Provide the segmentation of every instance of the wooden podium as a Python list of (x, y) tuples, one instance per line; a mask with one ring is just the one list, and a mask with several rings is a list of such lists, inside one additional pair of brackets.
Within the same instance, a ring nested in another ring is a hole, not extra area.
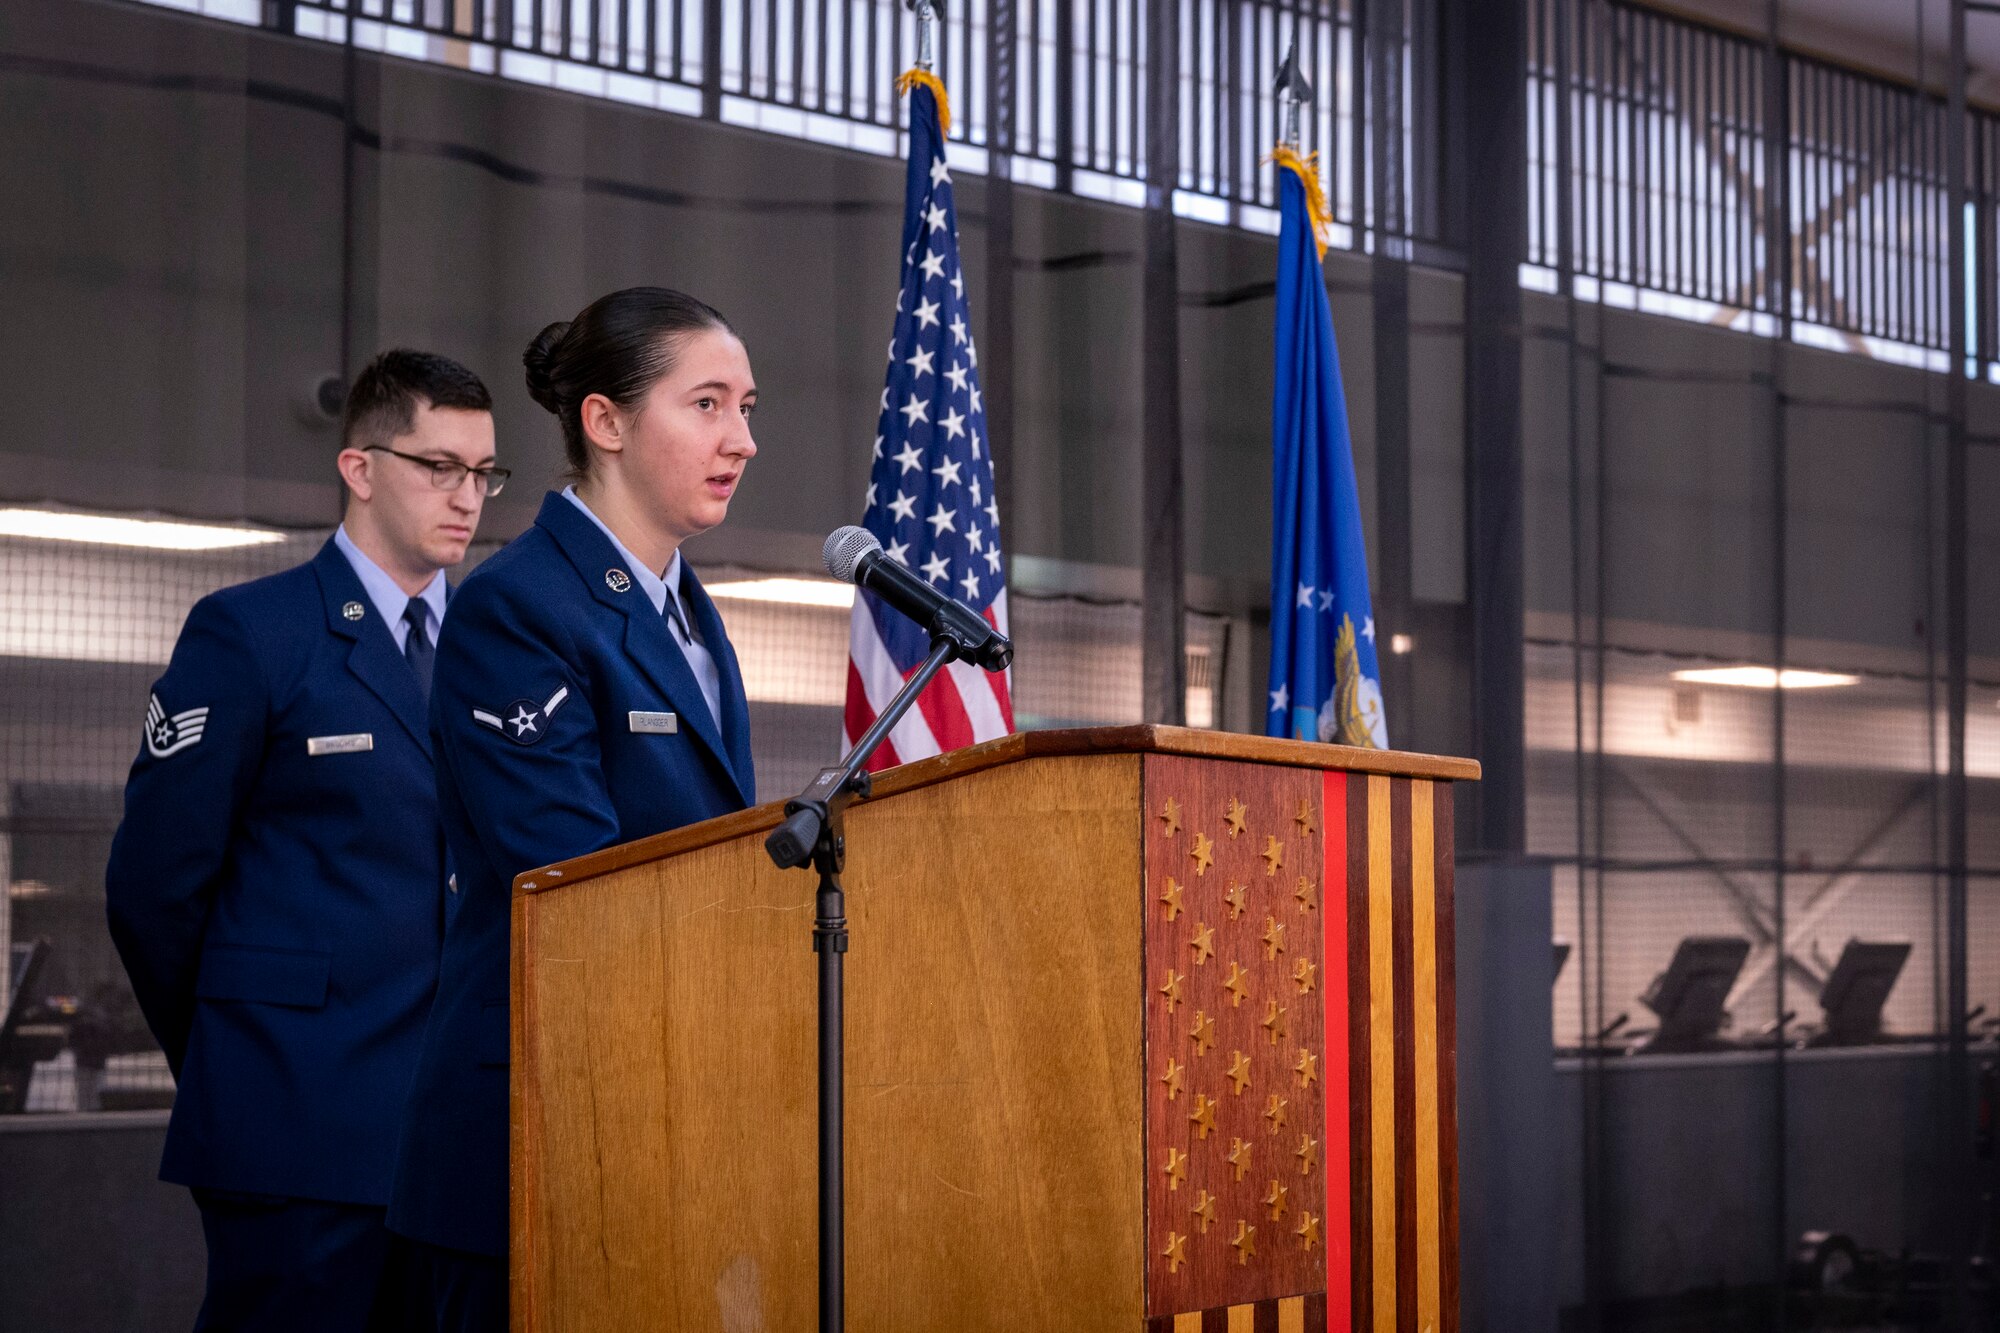
[[(847, 816), (847, 1222), (849, 1327), (871, 1333), (1055, 1330), (1450, 1330), (1457, 1326), (1451, 781), (1477, 778), (1474, 762), (1160, 727), (1026, 733), (889, 771)], [(781, 807), (771, 804), (520, 876), (512, 916), (512, 1305), (515, 1330), (809, 1330), (815, 1327), (815, 966), (811, 947), (814, 876), (774, 869), (761, 846)]]

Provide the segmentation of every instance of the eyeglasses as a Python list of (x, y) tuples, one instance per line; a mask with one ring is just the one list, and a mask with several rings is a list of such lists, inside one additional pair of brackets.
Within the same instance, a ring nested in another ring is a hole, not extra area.
[(512, 472), (508, 469), (496, 467), (473, 468), (455, 460), (427, 458), (406, 453), (384, 446), (364, 446), (364, 451), (380, 451), (421, 466), (429, 470), (434, 489), (455, 492), (462, 484), (469, 473), (474, 479), (475, 489), (481, 496), (495, 496), (501, 493)]

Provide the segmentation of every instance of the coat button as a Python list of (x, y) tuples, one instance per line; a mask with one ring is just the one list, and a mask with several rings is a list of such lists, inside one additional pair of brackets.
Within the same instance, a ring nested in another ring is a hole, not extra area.
[(450, 892), (456, 894), (459, 890), (456, 875), (454, 874), (448, 877), (448, 888)]

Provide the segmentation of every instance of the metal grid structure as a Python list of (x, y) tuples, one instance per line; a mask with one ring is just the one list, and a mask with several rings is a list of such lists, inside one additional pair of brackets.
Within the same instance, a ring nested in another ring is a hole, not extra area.
[[(1533, 0), (1530, 11), (1530, 263), (1563, 268), (1558, 172), (1569, 164), (1568, 269), (1587, 283), (1616, 283), (1766, 317), (1746, 325), (1754, 332), (1775, 333), (1778, 317), (1937, 353), (1950, 345), (1945, 99), (1622, 0)], [(1972, 198), (1979, 229), (1977, 290), (1994, 290), (1999, 119), (1975, 110)], [(1994, 311), (1981, 301), (1973, 353), (1990, 362), (1996, 350)], [(1787, 237), (1791, 291), (1781, 295), (1769, 239)]]
[[(898, 0), (281, 0), (263, 7), (263, 26), (331, 41), (365, 40), (373, 48), (580, 89), (577, 72), (656, 82), (686, 94), (662, 99), (606, 84), (605, 94), (738, 123), (759, 124), (762, 108), (894, 132), (906, 114), (893, 82), (915, 60), (917, 18)], [(949, 140), (976, 150), (1010, 154), (1013, 179), (1137, 204), (1147, 177), (1147, 3), (1136, 0), (953, 0), (936, 25), (935, 64), (953, 99)], [(1270, 84), (1287, 44), (1297, 37), (1302, 67), (1319, 94), (1301, 129), (1304, 150), (1319, 153), (1341, 235), (1358, 247), (1374, 222), (1366, 118), (1359, 113), (1356, 0), (1179, 0), (1182, 52), (1178, 156), (1180, 189), (1221, 204), (1276, 208), (1276, 182), (1263, 160), (1281, 132)], [(1429, 41), (1431, 0), (1399, 0), (1394, 33), (1380, 31), (1389, 8), (1376, 1), (1377, 42), (1388, 41), (1396, 53), (1377, 77), (1394, 81), (1399, 161), (1416, 150), (1412, 124), (1432, 88), (1418, 44)], [(1399, 234), (1410, 218), (1431, 218), (1400, 168), (1389, 177), (1400, 198), (1382, 217)], [(788, 122), (790, 132), (835, 140), (832, 127)]]
[[(1946, 108), (1942, 98), (1625, 0), (1528, 0), (1528, 264), (1567, 272), (1587, 296), (1604, 284), (1702, 304), (1679, 312), (1772, 336), (1795, 324), (1936, 356), (1950, 344)], [(372, 48), (836, 142), (836, 126), (894, 136), (904, 114), (892, 82), (916, 57), (916, 20), (900, 0), (278, 0), (261, 8), (264, 27)], [(1319, 96), (1302, 123), (1303, 149), (1318, 153), (1335, 218), (1334, 245), (1372, 251), (1381, 236), (1423, 241), (1427, 257), (1449, 264), (1452, 244), (1437, 172), (1440, 50), (1435, 0), (1178, 0), (1178, 182), (1191, 215), (1269, 227), (1276, 186), (1263, 158), (1280, 132), (1270, 79), (1291, 39)], [(936, 66), (953, 95), (952, 141), (980, 155), (964, 165), (985, 170), (992, 152), (1008, 154), (1012, 180), (1139, 205), (1147, 178), (1148, 7), (1144, 0), (970, 0), (949, 6), (937, 26)], [(1974, 110), (1969, 119), (1975, 291), (2000, 291), (2000, 115)], [(2000, 299), (1974, 301), (1969, 351), (2000, 364)], [(1785, 236), (1788, 265), (1774, 266), (1770, 236)], [(1558, 217), (1561, 172), (1569, 174), (1569, 218)]]
[[(1976, 1190), (1992, 1186), (1970, 1126), (2000, 1056), (2000, 972), (2000, 827), (1987, 812), (2000, 788), (1999, 679), (1967, 658), (1967, 374), (1992, 362), (1993, 245), (1989, 118), (1953, 103), (1718, 30), (1614, 0), (1530, 0), (1530, 256), (1566, 298), (1569, 631), (1528, 644), (1529, 850), (1554, 862), (1553, 927), (1571, 950), (1554, 979), (1553, 1035), (1574, 1193), (1575, 1270), (1562, 1274), (1564, 1319), (1575, 1328), (1969, 1328), (1979, 1301), (1971, 1260), (1988, 1249)], [(1829, 465), (1886, 491), (1854, 502), (1899, 578), (1876, 582), (1875, 624), (1914, 626), (1907, 638), (1856, 633), (1869, 644), (1795, 640), (1808, 605), (1822, 629), (1853, 530), (1820, 522)], [(1676, 364), (1622, 354), (1613, 306), (1661, 309), (1647, 294), (1682, 303), (1671, 312), (1770, 338), (1765, 352)], [(1805, 389), (1795, 341), (1870, 352), (1936, 373), (1897, 385), (1893, 404)], [(1689, 468), (1727, 467), (1727, 482), (1681, 486), (1647, 465), (1672, 435), (1643, 422), (1670, 382), (1742, 407), (1680, 438)], [(1870, 1036), (1839, 1033), (1832, 976), (1850, 945), (1906, 951)], [(1673, 1034), (1672, 960), (1708, 949), (1711, 962), (1720, 1026)], [(1806, 1232), (1850, 1236), (1857, 1265), (1840, 1283), (1819, 1277)], [(1692, 672), (1759, 663), (1769, 678), (1705, 684)], [(1969, 171), (1954, 172), (1950, 146), (1963, 126)], [(1686, 545), (1645, 521), (1665, 513)]]

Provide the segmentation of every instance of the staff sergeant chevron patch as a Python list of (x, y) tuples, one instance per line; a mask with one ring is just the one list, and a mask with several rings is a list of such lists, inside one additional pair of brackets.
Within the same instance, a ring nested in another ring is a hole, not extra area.
[(202, 739), (209, 710), (207, 706), (191, 709), (169, 716), (154, 692), (150, 695), (144, 731), (148, 751), (154, 758), (165, 758), (199, 743)]

